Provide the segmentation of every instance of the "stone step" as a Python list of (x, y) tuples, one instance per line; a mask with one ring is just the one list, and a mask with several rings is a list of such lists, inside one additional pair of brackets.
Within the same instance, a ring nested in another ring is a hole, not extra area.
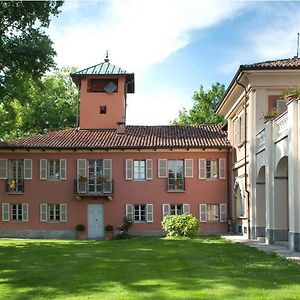
[(264, 237), (257, 237), (257, 241), (263, 243), (265, 243), (266, 242), (266, 238)]

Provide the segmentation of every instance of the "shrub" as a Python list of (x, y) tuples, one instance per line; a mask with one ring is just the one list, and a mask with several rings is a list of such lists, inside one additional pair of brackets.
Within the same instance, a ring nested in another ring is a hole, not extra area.
[(167, 232), (167, 236), (178, 237), (183, 237), (181, 236), (189, 237), (193, 237), (196, 235), (200, 225), (199, 221), (192, 215), (190, 214), (183, 214), (181, 215), (169, 215), (164, 218), (162, 222), (163, 229)]
[(122, 240), (129, 239), (130, 237), (130, 236), (127, 232), (123, 231), (123, 232), (118, 233), (115, 237), (116, 240)]
[(106, 232), (110, 232), (113, 231), (113, 226), (111, 225), (106, 225), (105, 230)]
[(133, 226), (134, 221), (130, 218), (129, 218), (126, 216), (123, 217), (123, 221), (122, 226), (121, 224), (118, 228), (118, 230), (123, 232), (128, 233), (129, 229)]
[(83, 232), (85, 231), (85, 226), (83, 224), (79, 224), (75, 227), (76, 231)]

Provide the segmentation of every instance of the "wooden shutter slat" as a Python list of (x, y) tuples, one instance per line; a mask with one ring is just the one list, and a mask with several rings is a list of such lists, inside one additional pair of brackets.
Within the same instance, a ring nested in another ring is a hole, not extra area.
[(40, 206), (40, 221), (43, 222), (47, 222), (47, 213), (48, 207), (47, 203), (41, 203)]
[(200, 222), (207, 222), (207, 205), (205, 204), (200, 204), (199, 206)]
[(7, 179), (7, 159), (0, 159), (0, 179)]
[(146, 214), (147, 222), (153, 222), (153, 204), (146, 204)]
[(60, 221), (63, 222), (67, 222), (67, 204), (60, 204)]
[(183, 214), (190, 214), (190, 204), (183, 204)]
[(30, 179), (32, 179), (32, 160), (30, 159), (24, 159), (24, 179), (32, 180)]
[(226, 177), (226, 160), (224, 158), (220, 158), (219, 161), (219, 178), (221, 179), (225, 179)]
[(10, 207), (9, 203), (2, 203), (2, 221), (6, 222), (10, 220), (10, 215), (9, 211)]
[(199, 159), (199, 179), (206, 179), (206, 159)]
[(60, 159), (60, 180), (66, 180), (67, 178), (67, 167), (66, 163), (67, 165), (66, 159)]
[(153, 178), (153, 163), (152, 159), (146, 159), (146, 180), (152, 180)]
[(161, 178), (166, 178), (168, 177), (167, 166), (167, 159), (158, 159), (158, 177)]
[(226, 222), (227, 220), (227, 205), (225, 204), (220, 204), (220, 222)]
[(86, 159), (78, 159), (77, 162), (77, 192), (80, 193), (85, 193), (86, 191), (86, 187), (87, 183), (86, 181), (82, 181), (81, 178), (83, 178), (87, 179), (86, 172)]
[(47, 178), (47, 159), (40, 159), (40, 179), (42, 180), (46, 180)]
[(133, 180), (133, 160), (131, 159), (126, 159), (126, 163), (125, 170), (126, 168), (125, 174), (126, 172), (125, 176), (126, 180)]
[(29, 203), (22, 203), (22, 221), (28, 221), (29, 219), (28, 204)]
[(132, 219), (130, 220), (134, 220), (133, 215), (133, 211), (134, 209), (132, 204), (126, 204), (126, 217)]
[(170, 215), (170, 205), (168, 204), (163, 204), (162, 206), (163, 214), (163, 218), (168, 215)]
[(185, 177), (188, 178), (192, 178), (193, 176), (193, 159), (185, 159)]

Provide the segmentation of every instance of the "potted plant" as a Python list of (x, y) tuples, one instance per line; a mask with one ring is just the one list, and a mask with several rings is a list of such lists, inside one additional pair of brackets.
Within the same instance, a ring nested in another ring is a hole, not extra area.
[(80, 240), (84, 240), (85, 238), (85, 226), (83, 224), (79, 224), (75, 227), (76, 233), (76, 239)]
[(105, 239), (108, 240), (112, 240), (114, 236), (113, 227), (112, 225), (106, 225), (105, 230)]
[(98, 179), (99, 184), (100, 183), (108, 181), (106, 180), (108, 179), (104, 176), (99, 176)]
[(278, 112), (277, 112), (276, 108), (274, 108), (266, 114), (265, 113), (264, 118), (266, 121), (271, 120), (277, 117), (278, 116)]
[(80, 175), (79, 178), (79, 182), (86, 182), (87, 181), (87, 177), (86, 176)]
[(287, 90), (284, 94), (283, 92), (283, 95), (284, 98), (287, 102), (292, 100), (299, 99), (300, 97), (300, 90), (299, 88), (297, 89), (291, 89)]

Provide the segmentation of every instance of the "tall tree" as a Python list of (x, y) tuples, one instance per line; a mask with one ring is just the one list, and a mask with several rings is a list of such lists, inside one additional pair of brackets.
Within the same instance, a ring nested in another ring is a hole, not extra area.
[(27, 79), (38, 79), (48, 70), (55, 65), (54, 60), (55, 53), (51, 41), (44, 31), (50, 24), (50, 19), (52, 15), (57, 15), (60, 11), (59, 9), (64, 1), (53, 1), (1, 1), (0, 4), (0, 103), (7, 99), (11, 99), (22, 95), (22, 100), (26, 101), (26, 90), (24, 84)]
[(179, 115), (177, 119), (171, 121), (171, 124), (176, 125), (194, 125), (208, 123), (223, 123), (225, 118), (215, 113), (215, 109), (219, 102), (223, 98), (225, 91), (225, 86), (217, 82), (217, 83), (212, 84), (211, 88), (206, 92), (201, 84), (199, 91), (195, 91), (193, 97), (193, 107), (189, 110), (184, 108), (179, 111)]
[(0, 139), (9, 139), (32, 134), (44, 133), (50, 129), (63, 129), (69, 127), (74, 127), (76, 124), (76, 114), (78, 93), (75, 85), (68, 74), (75, 72), (75, 68), (63, 68), (60, 70), (56, 70), (53, 74), (45, 76), (41, 81), (27, 80), (25, 86), (27, 93), (28, 101), (25, 102), (17, 98), (6, 101), (0, 104)]

